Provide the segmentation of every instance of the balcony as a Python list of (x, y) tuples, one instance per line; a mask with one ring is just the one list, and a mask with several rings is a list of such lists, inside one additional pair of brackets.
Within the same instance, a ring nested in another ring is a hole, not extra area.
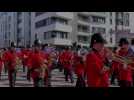
[(74, 15), (73, 16), (73, 12), (46, 12), (48, 13), (44, 13), (39, 16), (37, 17), (39, 18), (35, 18), (34, 21), (35, 22), (39, 21), (40, 20), (45, 19), (49, 17), (57, 17), (69, 20), (73, 19)]
[(78, 34), (78, 35), (83, 36), (90, 36), (90, 33), (88, 32), (83, 32), (79, 31)]
[(71, 12), (56, 12), (54, 15), (54, 16), (63, 18), (68, 19), (73, 19), (73, 13)]
[(68, 46), (72, 45), (72, 44), (71, 40), (68, 39), (64, 39), (54, 38), (53, 39), (49, 39), (44, 41), (46, 43), (51, 43), (55, 45), (68, 45)]
[(89, 12), (90, 15), (95, 16), (101, 16), (106, 17), (106, 12)]
[(90, 12), (79, 12), (77, 13), (85, 15), (89, 16)]
[(87, 20), (79, 18), (78, 20), (78, 24), (89, 26), (89, 24), (90, 20)]
[(72, 27), (69, 25), (64, 24), (57, 22), (55, 23), (44, 27), (38, 28), (45, 31), (43, 32), (54, 31), (55, 30), (56, 31), (69, 32), (69, 33), (72, 32)]

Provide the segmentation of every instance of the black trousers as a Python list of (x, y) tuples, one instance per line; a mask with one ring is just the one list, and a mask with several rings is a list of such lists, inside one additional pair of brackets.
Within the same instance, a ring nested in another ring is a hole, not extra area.
[(31, 71), (29, 68), (27, 71), (27, 80), (30, 81), (31, 81), (31, 75), (30, 77)]
[(132, 84), (134, 87), (134, 72), (132, 72), (132, 79), (133, 83)]
[(72, 70), (66, 69), (64, 69), (65, 79), (67, 82), (68, 80), (68, 76), (70, 79), (72, 84), (74, 82)]
[(131, 87), (132, 85), (130, 81), (122, 80), (119, 81), (119, 86), (122, 87)]
[(38, 78), (36, 78), (32, 81), (34, 81), (34, 87), (44, 87), (44, 79), (42, 78), (36, 77)]
[(118, 73), (117, 73), (114, 71), (111, 75), (111, 84), (115, 84), (115, 80), (116, 78), (119, 82), (118, 76)]
[(14, 87), (15, 86), (16, 76), (16, 72), (18, 72), (14, 69), (10, 70), (8, 70), (9, 85), (10, 87)]
[(59, 62), (58, 61), (57, 67), (58, 67), (60, 72), (62, 72), (63, 68), (62, 64)]
[(47, 70), (46, 72), (47, 72), (48, 77), (45, 77), (44, 80), (44, 86), (47, 87), (51, 87), (51, 70)]
[(82, 76), (78, 76), (77, 78), (76, 87), (85, 87), (86, 85), (85, 86), (85, 81), (83, 77)]
[(26, 70), (26, 66), (24, 64), (23, 66), (23, 72), (27, 71)]
[(8, 72), (8, 68), (5, 62), (4, 65), (5, 63), (4, 68), (4, 72), (7, 73)]

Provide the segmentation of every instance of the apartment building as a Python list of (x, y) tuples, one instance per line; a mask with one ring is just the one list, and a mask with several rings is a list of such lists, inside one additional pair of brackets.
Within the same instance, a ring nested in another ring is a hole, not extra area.
[[(1, 12), (0, 15), (0, 36), (1, 40), (0, 45), (4, 46), (8, 46), (11, 41), (15, 41), (18, 45), (32, 45), (34, 41), (37, 37), (39, 39), (44, 43), (48, 43), (53, 44), (58, 46), (71, 45), (75, 42), (83, 46), (89, 46), (90, 42), (91, 35), (95, 33), (100, 33), (107, 41), (107, 42), (106, 46), (111, 47), (116, 46), (119, 40), (122, 36), (126, 36), (126, 33), (134, 33), (134, 13), (132, 12)], [(133, 34), (131, 34), (132, 38)]]
[(31, 22), (30, 23), (31, 19), (30, 14), (29, 12), (1, 12), (0, 15), (0, 30), (1, 42), (0, 46), (3, 47), (8, 47), (10, 45), (11, 41), (17, 42), (15, 43), (19, 46), (25, 45), (29, 45), (30, 44), (31, 36), (31, 24), (30, 26)]

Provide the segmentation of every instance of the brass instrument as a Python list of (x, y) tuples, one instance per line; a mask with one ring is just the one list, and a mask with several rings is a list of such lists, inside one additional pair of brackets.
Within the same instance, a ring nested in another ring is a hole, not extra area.
[(3, 51), (0, 51), (0, 57), (1, 59), (3, 55)]
[(118, 62), (122, 64), (130, 64), (134, 63), (133, 58), (134, 60), (134, 57), (132, 56), (130, 56), (124, 57), (114, 53), (109, 49), (107, 48), (104, 49), (109, 53), (111, 57), (110, 56), (111, 60)]
[(40, 67), (41, 65), (41, 67), (34, 70), (40, 73), (39, 77), (42, 78), (44, 78), (45, 74), (45, 73), (48, 69), (47, 66), (46, 62), (47, 63), (45, 59), (41, 64)]
[(22, 64), (22, 62), (20, 58), (18, 57), (16, 57), (16, 67), (15, 67), (17, 71), (19, 69)]

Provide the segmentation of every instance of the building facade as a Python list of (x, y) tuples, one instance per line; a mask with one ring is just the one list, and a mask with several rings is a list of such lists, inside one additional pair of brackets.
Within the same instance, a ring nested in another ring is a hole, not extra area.
[(31, 22), (32, 42), (33, 44), (33, 41), (37, 38), (38, 38), (44, 43), (48, 43), (56, 45), (71, 45), (71, 37), (70, 39), (72, 32), (72, 27), (71, 22), (73, 18), (74, 17), (72, 12), (34, 12), (36, 13), (31, 13)]
[[(32, 35), (32, 39), (38, 38), (45, 43), (51, 43), (57, 45), (70, 45), (75, 42), (77, 42), (77, 44), (79, 44), (83, 46), (89, 46), (90, 40), (91, 35), (94, 33), (99, 33), (103, 35), (105, 39), (109, 42), (108, 43), (107, 45), (111, 46), (115, 45), (115, 35), (113, 32), (115, 29), (115, 20), (114, 22), (115, 17), (115, 13), (113, 12), (109, 14), (109, 12), (33, 12), (31, 16), (31, 22), (32, 28), (31, 26)], [(110, 24), (111, 19), (113, 22), (113, 24)]]
[(11, 42), (12, 41), (16, 42), (17, 46), (22, 46), (30, 44), (31, 38), (31, 15), (30, 17), (31, 13), (29, 12), (1, 12), (0, 15), (0, 28), (1, 42), (0, 46), (3, 47), (9, 47), (9, 46)]
[(105, 38), (107, 42), (106, 46), (111, 47), (115, 46), (119, 40), (123, 35), (124, 34), (128, 33), (132, 33), (131, 36), (133, 35), (134, 31), (134, 12), (1, 12), (0, 15), (0, 36), (1, 40), (0, 45), (3, 46), (9, 46), (9, 45), (11, 41), (15, 41), (18, 45), (32, 45), (35, 39), (37, 38), (41, 40), (44, 44), (47, 43), (57, 45), (59, 46), (70, 45), (75, 42), (83, 46), (89, 46), (90, 42), (91, 35), (95, 33), (100, 33)]

